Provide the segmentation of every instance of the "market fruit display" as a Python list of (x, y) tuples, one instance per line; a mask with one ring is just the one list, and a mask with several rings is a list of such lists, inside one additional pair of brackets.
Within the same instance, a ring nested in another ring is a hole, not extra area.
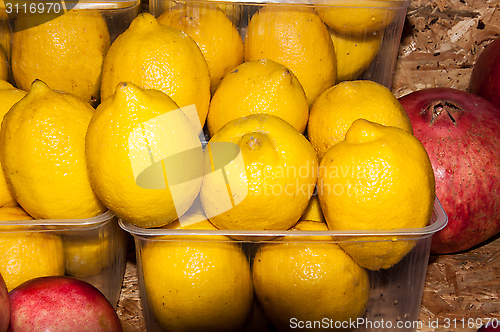
[(8, 290), (2, 276), (0, 274), (0, 332), (7, 332), (8, 330), (9, 325), (10, 321), (10, 302), (8, 292)]
[[(435, 180), (431, 163), (424, 147), (414, 136), (399, 128), (382, 125), (362, 119), (354, 120), (343, 141), (332, 146), (326, 153), (321, 161), (318, 183), (319, 199), (329, 230), (363, 230), (420, 228), (427, 225), (432, 215), (435, 198)], [(387, 269), (397, 263), (411, 251), (416, 242), (393, 236), (390, 241), (379, 241), (385, 237), (378, 237), (378, 241), (370, 242), (370, 236), (353, 238), (354, 242), (345, 241), (338, 244), (360, 265), (371, 270)], [(355, 242), (362, 239), (366, 241), (360, 244)]]
[(468, 92), (481, 96), (492, 103), (498, 108), (500, 108), (500, 38), (497, 38), (482, 51), (474, 64), (468, 86)]
[(422, 143), (427, 151), (433, 166), (436, 182), (436, 194), (448, 216), (448, 225), (433, 236), (431, 252), (443, 254), (460, 252), (471, 248), (489, 239), (500, 231), (500, 201), (497, 195), (491, 195), (500, 189), (498, 179), (500, 171), (500, 150), (496, 139), (500, 126), (500, 110), (482, 97), (452, 88), (433, 88), (413, 92), (399, 99), (411, 121), (415, 135)]
[[(14, 202), (39, 224), (36, 234), (54, 236), (59, 245), (50, 257), (60, 270), (48, 274), (88, 278), (98, 275), (115, 261), (99, 259), (115, 248), (105, 232), (94, 238), (78, 233), (79, 227), (59, 233), (53, 223), (70, 217), (85, 221), (108, 210), (119, 219), (119, 225), (147, 235), (135, 238), (141, 296), (146, 319), (159, 329), (178, 331), (227, 331), (253, 329), (289, 330), (290, 319), (315, 320), (327, 317), (336, 323), (366, 317), (379, 296), (372, 290), (378, 279), (414, 262), (412, 252), (422, 258), (426, 248), (407, 238), (370, 236), (371, 232), (384, 227), (389, 232), (403, 228), (422, 228), (430, 222), (434, 199), (429, 163), (416, 166), (412, 159), (425, 160), (425, 151), (419, 150), (407, 115), (391, 91), (381, 84), (361, 78), (368, 68), (379, 65), (375, 60), (390, 36), (384, 29), (396, 19), (384, 9), (363, 11), (342, 18), (343, 26), (336, 31), (326, 7), (278, 5), (256, 6), (207, 5), (170, 2), (162, 13), (138, 15), (123, 32), (111, 40), (100, 69), (99, 93), (87, 98), (35, 76), (19, 101), (8, 107), (0, 133), (0, 159)], [(391, 166), (382, 171), (380, 165), (367, 165), (380, 207), (374, 202), (361, 209), (352, 198), (324, 196), (326, 182), (339, 180), (321, 176), (321, 168), (331, 166), (323, 155), (347, 144), (353, 136), (367, 145), (379, 133), (389, 133), (383, 143), (396, 149), (380, 149), (376, 156)], [(380, 224), (363, 224), (353, 229), (369, 235), (349, 243), (332, 235), (352, 230), (337, 226), (334, 210), (379, 219)], [(21, 176), (27, 188), (17, 184), (18, 164), (29, 170), (23, 156), (43, 152), (39, 158), (62, 155), (69, 150), (69, 157), (33, 168), (36, 172)], [(62, 188), (54, 177), (71, 173), (62, 167), (68, 164), (80, 167), (77, 187)], [(16, 134), (19, 127), (33, 135), (44, 135), (45, 144), (23, 145), (25, 135)], [(74, 215), (67, 209), (56, 215), (41, 212), (57, 212), (66, 201), (75, 204), (74, 213), (92, 206), (93, 213)], [(34, 188), (46, 193), (39, 199), (29, 199), (37, 175), (48, 181)], [(75, 196), (84, 188), (91, 188), (92, 205)], [(381, 182), (394, 186), (394, 194), (375, 187)], [(21, 318), (21, 323), (40, 317), (34, 311)], [(417, 218), (410, 222), (404, 206), (412, 208)], [(51, 286), (64, 285), (67, 279), (52, 278)], [(405, 185), (422, 195), (410, 195), (402, 189)], [(86, 72), (80, 68), (78, 73), (68, 71), (77, 80)], [(316, 144), (317, 140), (328, 142), (319, 153)], [(370, 22), (356, 21), (356, 29), (346, 23), (357, 18)], [(341, 108), (335, 122), (332, 105)], [(328, 141), (332, 130), (338, 134), (335, 141)], [(30, 255), (44, 263), (34, 248)], [(15, 84), (6, 89), (20, 88), (16, 80), (8, 81)], [(66, 301), (59, 290), (56, 301)], [(74, 137), (78, 144), (63, 144)], [(46, 218), (54, 218), (49, 225), (42, 225)], [(67, 306), (73, 315), (78, 316), (73, 306)], [(106, 40), (90, 40), (92, 46)], [(332, 90), (338, 94), (329, 100)], [(406, 155), (408, 163), (400, 162)]]
[(100, 332), (121, 332), (122, 328), (118, 317), (113, 307), (99, 290), (87, 282), (75, 278), (64, 276), (50, 276), (37, 278), (27, 281), (9, 292), (9, 296), (11, 307), (11, 317), (9, 331), (14, 332), (28, 332), (47, 331), (60, 332), (64, 331), (85, 332), (91, 331)]

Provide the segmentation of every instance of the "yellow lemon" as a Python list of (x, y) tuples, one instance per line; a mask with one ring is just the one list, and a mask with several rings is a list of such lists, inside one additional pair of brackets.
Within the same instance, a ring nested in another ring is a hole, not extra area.
[(263, 6), (257, 13), (253, 15), (248, 25), (245, 40), (245, 60), (250, 61), (267, 58), (282, 64), (291, 70), (296, 76), (304, 89), (309, 105), (324, 91), (333, 85), (336, 79), (336, 59), (334, 46), (327, 28), (312, 8), (305, 6)]
[(209, 222), (209, 221), (204, 211), (201, 203), (200, 196), (197, 196), (191, 207), (179, 218), (172, 222), (160, 228), (169, 229), (174, 229), (192, 227), (196, 227), (193, 225), (202, 222)]
[(360, 36), (352, 35), (342, 32), (338, 32), (332, 29), (329, 29), (335, 48), (337, 63), (336, 83), (338, 82), (357, 79), (370, 65), (378, 53), (382, 44), (383, 33), (379, 31), (365, 34)]
[(205, 122), (210, 99), (210, 74), (205, 58), (194, 40), (183, 32), (174, 28), (160, 24), (156, 18), (148, 13), (143, 13), (136, 17), (127, 30), (114, 41), (106, 57), (104, 64), (101, 92), (102, 98), (112, 95), (120, 82), (131, 82), (145, 89), (154, 89), (162, 91), (175, 101), (180, 108), (195, 105), (199, 118), (190, 120), (199, 122), (202, 128)]
[(6, 80), (1, 80), (0, 78), (0, 90), (11, 89), (15, 89), (15, 87), (10, 83)]
[(158, 227), (168, 224), (186, 212), (198, 195), (203, 177), (203, 153), (196, 129), (185, 114), (169, 96), (158, 90), (142, 89), (131, 82), (118, 84), (115, 94), (105, 100), (98, 106), (87, 131), (86, 142), (86, 152), (91, 183), (96, 193), (103, 203), (120, 218), (140, 227)]
[(24, 16), (16, 22), (18, 31), (13, 34), (12, 41), (12, 70), (14, 78), (18, 87), (24, 90), (28, 90), (35, 79), (39, 79), (45, 82), (50, 88), (70, 93), (88, 102), (96, 102), (99, 97), (102, 69), (105, 56), (110, 46), (110, 37), (105, 19), (98, 11), (72, 10), (63, 15), (42, 24), (26, 29), (21, 29), (37, 20), (42, 22), (46, 19), (45, 15)]
[(320, 207), (319, 199), (317, 194), (316, 194), (311, 197), (311, 198), (307, 207), (300, 219), (301, 220), (308, 221), (312, 221), (325, 222), (325, 219)]
[(12, 34), (10, 22), (3, 0), (0, 0), (0, 46), (3, 50), (7, 60), (10, 61), (11, 55), (11, 50)]
[[(145, 242), (141, 248), (142, 258), (141, 262), (148, 307), (155, 319), (163, 329), (171, 331), (203, 331), (238, 331), (242, 330), (249, 316), (253, 299), (253, 289), (250, 266), (247, 258), (239, 243), (231, 242), (226, 236), (198, 236), (194, 235), (188, 237), (194, 241), (188, 241), (182, 236), (168, 236), (168, 242), (160, 239)], [(182, 228), (205, 230), (217, 230), (214, 226), (207, 221), (202, 221)]]
[(224, 76), (235, 67), (244, 61), (244, 48), (242, 38), (236, 28), (231, 21), (217, 5), (205, 4), (187, 4), (185, 3), (175, 6), (158, 17), (158, 22), (175, 28), (184, 32), (194, 40), (202, 52), (208, 65), (211, 81), (211, 92), (214, 92)]
[(0, 79), (3, 80), (7, 80), (9, 77), (9, 63), (6, 55), (4, 51), (2, 46), (0, 44)]
[[(0, 119), (2, 119), (12, 106), (23, 98), (27, 93), (26, 91), (14, 88), (11, 84), (6, 81), (0, 81)], [(0, 169), (0, 207), (9, 206), (17, 206), (18, 204), (12, 194), (10, 189), (7, 184), (4, 172)]]
[[(369, 298), (370, 283), (367, 271), (361, 267), (334, 242), (325, 238), (322, 242), (316, 237), (315, 242), (297, 241), (291, 236), (278, 241), (262, 245), (256, 253), (253, 263), (253, 276), (255, 292), (260, 303), (266, 315), (279, 331), (294, 331), (292, 323), (302, 321), (321, 321), (326, 318), (334, 327), (336, 322), (340, 323), (356, 319), (362, 316), (366, 310)], [(301, 221), (292, 229), (303, 231), (327, 231), (327, 224), (310, 221)], [(307, 329), (311, 331), (321, 331), (322, 327)]]
[(212, 136), (226, 124), (232, 120), (252, 114), (265, 113), (277, 116), (289, 123), (301, 133), (305, 130), (309, 115), (309, 106), (303, 89), (296, 77), (291, 71), (284, 66), (272, 60), (264, 59), (244, 63), (238, 66), (232, 71), (226, 75), (214, 95), (210, 104), (207, 122), (210, 135)]
[(357, 81), (347, 81), (339, 83), (324, 92), (311, 107), (307, 130), (308, 138), (321, 159), (329, 147), (343, 140), (347, 131), (356, 119), (362, 118), (385, 125), (398, 127), (412, 134), (412, 126), (406, 112), (397, 99), (388, 88), (376, 82), (365, 80)]
[(0, 209), (0, 251), (0, 273), (4, 279), (9, 291), (28, 280), (38, 277), (64, 274), (64, 262), (62, 242), (60, 236), (54, 233), (15, 231), (14, 230), (4, 231), (5, 226), (1, 226), (3, 222), (17, 220), (29, 220), (33, 219), (29, 214), (20, 207), (4, 207)]
[(267, 114), (254, 114), (230, 121), (211, 138), (205, 150), (206, 170), (200, 195), (203, 208), (210, 221), (220, 229), (282, 230), (292, 227), (301, 217), (315, 189), (318, 161), (313, 149), (307, 139), (288, 123), (276, 116)]
[[(435, 181), (432, 166), (423, 145), (412, 135), (401, 129), (372, 122), (359, 118), (352, 125), (346, 134), (345, 140), (332, 146), (323, 157), (320, 166), (318, 184), (318, 190), (321, 207), (330, 230), (388, 230), (423, 227), (427, 225), (432, 215), (435, 196)], [(360, 265), (371, 270), (386, 269), (399, 262), (415, 245), (414, 241), (408, 241), (403, 238), (391, 237), (372, 237), (368, 236), (355, 239), (367, 241), (360, 244), (345, 242), (339, 243)]]
[(65, 263), (65, 270), (68, 275), (78, 278), (85, 278), (99, 273), (108, 266), (108, 254), (111, 249), (109, 234), (105, 234), (93, 237), (88, 235), (93, 233), (91, 232), (76, 231), (75, 234), (69, 235), (65, 235), (63, 238), (63, 243)]
[(391, 24), (394, 20), (398, 13), (398, 8), (393, 8), (393, 2), (385, 0), (343, 0), (336, 1), (334, 6), (317, 6), (316, 11), (326, 25), (337, 31), (352, 34), (364, 34), (377, 31), (383, 29)]
[(70, 94), (52, 90), (43, 81), (37, 80), (31, 86), (29, 93), (13, 106), (3, 119), (0, 135), (0, 158), (7, 182), (16, 201), (31, 215), (37, 219), (70, 219), (89, 218), (103, 213), (106, 209), (94, 193), (89, 180), (85, 151), (85, 135), (94, 110), (89, 104)]

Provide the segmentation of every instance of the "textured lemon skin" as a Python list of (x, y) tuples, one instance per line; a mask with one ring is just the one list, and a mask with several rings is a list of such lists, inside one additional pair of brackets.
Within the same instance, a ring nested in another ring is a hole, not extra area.
[(212, 147), (216, 148), (218, 143), (231, 143), (237, 145), (241, 153), (242, 161), (235, 159), (227, 169), (226, 174), (234, 205), (228, 206), (223, 204), (227, 201), (228, 189), (226, 182), (211, 178), (204, 178), (200, 195), (203, 208), (211, 222), (221, 229), (283, 230), (292, 227), (300, 218), (306, 208), (315, 189), (318, 161), (316, 154), (307, 139), (288, 123), (276, 116), (267, 114), (254, 114), (231, 121), (227, 124), (211, 138), (205, 150), (207, 173), (214, 168), (210, 155)]
[[(33, 232), (28, 232), (24, 231), (18, 226), (2, 226), (0, 236), (0, 249), (2, 253), (0, 256), (0, 273), (6, 283), (8, 291), (13, 289), (25, 281), (38, 277), (54, 275), (64, 275), (64, 257), (61, 237), (55, 233)], [(0, 227), (2, 222), (18, 220), (25, 220), (28, 224), (33, 218), (24, 210), (20, 206), (15, 207), (6, 207), (0, 208)]]
[(44, 82), (37, 80), (32, 84), (29, 93), (12, 107), (4, 117), (0, 137), (0, 156), (7, 183), (15, 200), (32, 216), (37, 219), (77, 219), (94, 217), (106, 211), (106, 207), (101, 203), (93, 190), (89, 178), (85, 153), (85, 138), (90, 121), (95, 111), (89, 104), (70, 94), (52, 90)]
[[(326, 237), (304, 237), (300, 240), (291, 236), (278, 241), (260, 246), (254, 258), (253, 271), (254, 288), (258, 299), (267, 317), (280, 331), (294, 331), (290, 323), (292, 318), (298, 321), (321, 321), (324, 317), (335, 322), (343, 322), (351, 320), (355, 320), (363, 315), (367, 307), (370, 291), (370, 285), (367, 271), (360, 266), (336, 244)], [(328, 231), (325, 223), (310, 221), (300, 221), (292, 230), (301, 230)]]
[(261, 59), (242, 64), (226, 75), (212, 98), (207, 121), (209, 133), (212, 136), (226, 124), (232, 120), (249, 115), (262, 113), (275, 115), (288, 122), (301, 133), (305, 131), (309, 115), (309, 108), (306, 96), (301, 85), (294, 74), (286, 67), (274, 61), (267, 59)]
[(195, 41), (185, 33), (172, 27), (160, 24), (154, 16), (148, 13), (141, 13), (133, 20), (128, 29), (115, 39), (108, 52), (104, 62), (101, 89), (101, 97), (106, 98), (114, 93), (117, 85), (121, 82), (131, 82), (144, 89), (154, 89), (162, 91), (174, 100), (179, 107), (184, 107), (195, 105), (199, 116), (199, 121), (202, 127), (206, 120), (210, 99), (210, 75), (208, 66), (204, 57)]
[[(22, 99), (27, 93), (26, 91), (14, 88), (11, 84), (6, 81), (0, 81), (0, 118), (4, 119), (3, 118), (13, 105)], [(0, 169), (0, 207), (17, 206), (19, 205), (13, 196), (9, 188), (4, 174), (3, 169)]]
[[(157, 163), (172, 154), (189, 149), (189, 145), (197, 142), (201, 146), (195, 129), (187, 117), (182, 112), (178, 115), (179, 108), (171, 98), (161, 91), (150, 89), (142, 89), (133, 83), (127, 82), (118, 84), (115, 94), (103, 101), (98, 107), (89, 125), (86, 137), (86, 153), (92, 186), (103, 203), (120, 218), (135, 225), (146, 228), (163, 226), (173, 221), (186, 212), (198, 194), (201, 185), (202, 177), (193, 180), (175, 203), (167, 180), (162, 177), (159, 183), (163, 183), (163, 189), (151, 189), (139, 186), (136, 182), (132, 162), (138, 162), (130, 151), (132, 147), (148, 155), (148, 159), (138, 161), (145, 168), (151, 163), (148, 148), (152, 150), (152, 157)], [(171, 112), (177, 112), (170, 122), (165, 125), (154, 120)], [(152, 129), (137, 131), (137, 128), (143, 128), (148, 122), (153, 124)], [(200, 161), (194, 163), (194, 168), (198, 163), (202, 168), (203, 162), (201, 153)], [(179, 163), (176, 167), (185, 167), (188, 179), (189, 175), (185, 164)], [(140, 146), (131, 141), (133, 137)], [(172, 139), (165, 140), (166, 135)]]
[[(253, 287), (249, 261), (239, 244), (231, 241), (224, 236), (194, 236), (166, 236), (164, 241), (160, 239), (143, 243), (142, 250), (142, 270), (144, 277), (144, 283), (148, 301), (148, 307), (162, 328), (173, 331), (237, 331), (242, 330), (249, 316), (253, 300)], [(207, 219), (181, 228), (188, 229), (212, 230), (216, 229)]]
[(320, 95), (311, 108), (309, 118), (307, 132), (309, 139), (320, 159), (330, 147), (344, 139), (347, 131), (355, 120), (361, 118), (385, 125), (398, 127), (411, 134), (413, 133), (411, 123), (403, 107), (389, 89), (378, 83), (366, 80), (356, 80), (354, 81), (346, 81), (336, 84)]
[(250, 61), (267, 58), (282, 64), (291, 70), (298, 79), (304, 89), (309, 105), (324, 91), (336, 83), (336, 59), (334, 46), (327, 28), (313, 9), (302, 6), (273, 6), (269, 5), (261, 8), (258, 13), (254, 14), (248, 26), (245, 38), (245, 61)]
[(244, 62), (244, 47), (242, 37), (232, 22), (218, 6), (214, 4), (180, 4), (168, 10), (158, 17), (158, 21), (162, 24), (171, 26), (186, 33), (196, 42), (203, 54), (207, 63), (210, 72), (211, 84), (211, 92), (214, 93), (223, 77), (234, 68)]
[(43, 80), (50, 88), (70, 93), (88, 102), (98, 102), (104, 60), (110, 45), (110, 37), (106, 21), (98, 11), (80, 10), (72, 10), (45, 23), (43, 15), (35, 15), (28, 20), (23, 17), (15, 23), (19, 25), (30, 24), (35, 20), (40, 20), (43, 24), (15, 32), (12, 38), (12, 71), (16, 84), (20, 89), (29, 90), (32, 83), (35, 79)]
[[(353, 123), (342, 142), (336, 144), (328, 150), (321, 161), (318, 182), (318, 189), (320, 204), (329, 228), (333, 230), (389, 230), (425, 227), (432, 216), (435, 195), (435, 180), (431, 163), (424, 147), (414, 136), (399, 128), (379, 124), (362, 119), (358, 119)], [(412, 250), (417, 242), (403, 237), (379, 236), (355, 237), (356, 242), (341, 242), (340, 245), (358, 264), (371, 270), (387, 269), (397, 263)]]

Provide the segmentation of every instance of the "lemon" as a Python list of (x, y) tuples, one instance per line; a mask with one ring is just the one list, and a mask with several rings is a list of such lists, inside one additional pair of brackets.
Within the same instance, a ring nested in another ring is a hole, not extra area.
[[(293, 330), (290, 323), (294, 320), (299, 321), (320, 321), (325, 318), (335, 326), (335, 321), (340, 323), (351, 320), (355, 320), (363, 315), (366, 310), (369, 298), (370, 283), (367, 271), (362, 268), (337, 245), (330, 240), (315, 238), (313, 242), (300, 241), (291, 236), (279, 241), (262, 245), (256, 253), (253, 263), (253, 276), (255, 292), (260, 303), (266, 315), (279, 331), (286, 331)], [(301, 221), (292, 229), (304, 231), (312, 230), (317, 231), (327, 231), (327, 224), (310, 221)], [(323, 329), (308, 329), (315, 332)]]
[[(239, 331), (243, 329), (252, 308), (253, 290), (250, 265), (240, 245), (221, 235), (209, 236), (194, 235), (188, 237), (193, 241), (188, 241), (182, 236), (167, 236), (168, 240), (156, 239), (152, 241), (146, 241), (141, 248), (142, 270), (149, 309), (161, 328), (170, 331), (201, 331), (205, 332), (214, 331)], [(215, 230), (214, 226), (206, 220), (184, 227), (188, 229)]]
[(194, 40), (202, 52), (208, 65), (211, 81), (211, 92), (214, 92), (222, 79), (227, 73), (244, 61), (244, 48), (242, 39), (238, 31), (231, 21), (217, 5), (207, 4), (178, 4), (158, 17), (158, 22), (165, 25), (168, 25), (184, 32)]
[[(45, 82), (50, 88), (70, 93), (88, 102), (96, 102), (99, 97), (102, 69), (105, 56), (110, 46), (110, 37), (105, 19), (98, 11), (78, 10), (74, 9), (54, 19), (48, 20), (45, 15), (22, 15), (20, 19), (16, 20), (18, 31), (13, 34), (12, 41), (12, 70), (14, 78), (18, 87), (24, 90), (28, 90), (35, 79), (39, 79)], [(27, 25), (33, 26), (38, 19), (41, 24), (27, 29), (21, 29)]]
[(86, 153), (92, 186), (103, 203), (120, 218), (140, 227), (158, 227), (170, 223), (186, 212), (198, 195), (203, 177), (203, 155), (197, 131), (184, 113), (171, 98), (161, 91), (150, 89), (142, 89), (132, 82), (118, 84), (115, 94), (103, 101), (97, 108), (88, 128), (86, 139)]
[[(23, 98), (27, 93), (26, 91), (14, 88), (11, 84), (6, 81), (0, 81), (0, 119), (2, 119), (12, 106)], [(0, 169), (0, 207), (9, 206), (17, 206), (18, 204), (13, 195), (7, 184), (4, 172)]]
[(194, 120), (203, 127), (206, 120), (210, 98), (210, 76), (209, 69), (203, 54), (193, 39), (180, 30), (160, 24), (156, 18), (148, 13), (141, 13), (133, 20), (128, 29), (117, 38), (112, 45), (106, 57), (104, 64), (101, 91), (102, 99), (114, 94), (117, 85), (121, 82), (131, 82), (144, 89), (154, 89), (162, 91), (175, 101), (178, 106), (182, 108), (195, 105), (198, 113), (198, 119), (190, 119), (194, 124)]
[(185, 228), (191, 225), (197, 224), (197, 223), (209, 221), (203, 209), (201, 202), (200, 196), (197, 196), (192, 205), (182, 216), (170, 223), (160, 228), (167, 229), (172, 229)]
[(320, 207), (319, 199), (317, 194), (316, 194), (311, 197), (311, 198), (308, 205), (300, 219), (301, 220), (308, 221), (312, 221), (325, 222), (325, 219)]
[(64, 262), (62, 242), (60, 236), (54, 233), (16, 231), (12, 230), (6, 231), (2, 223), (6, 221), (21, 220), (29, 220), (33, 219), (29, 214), (20, 207), (4, 207), (0, 209), (0, 251), (0, 273), (4, 279), (9, 291), (26, 281), (38, 277), (64, 274)]
[[(412, 135), (401, 129), (372, 122), (360, 118), (352, 124), (343, 141), (332, 146), (325, 154), (320, 164), (318, 190), (321, 207), (330, 230), (374, 230), (383, 229), (388, 230), (425, 227), (428, 223), (432, 215), (435, 196), (435, 182), (433, 170), (427, 153), (422, 144)], [(394, 237), (367, 237), (356, 238), (361, 244), (345, 242), (339, 243), (358, 264), (371, 270), (386, 269), (399, 262), (414, 246), (416, 242)]]
[(275, 6), (270, 5), (262, 7), (257, 13), (253, 15), (248, 25), (245, 40), (245, 61), (250, 61), (267, 58), (282, 64), (291, 70), (296, 76), (304, 89), (309, 105), (324, 91), (333, 85), (336, 79), (336, 59), (334, 45), (327, 28), (312, 8), (305, 6)]
[(10, 83), (6, 80), (1, 80), (0, 78), (0, 90), (11, 89), (15, 89), (15, 87)]
[(382, 0), (343, 0), (336, 1), (334, 6), (317, 6), (316, 11), (325, 24), (337, 31), (352, 34), (357, 34), (362, 35), (384, 29), (393, 22), (398, 12), (393, 6), (392, 1)]
[(323, 93), (311, 107), (307, 130), (308, 138), (321, 159), (329, 147), (343, 140), (347, 131), (356, 119), (362, 118), (385, 125), (398, 127), (409, 133), (413, 133), (411, 123), (404, 109), (397, 99), (389, 89), (378, 83), (366, 80), (357, 80), (338, 83)]
[[(281, 230), (291, 228), (300, 218), (306, 208), (315, 189), (318, 162), (316, 154), (307, 139), (288, 123), (277, 116), (266, 114), (253, 114), (230, 121), (211, 138), (205, 150), (206, 170), (200, 194), (203, 209), (212, 223), (220, 229)], [(229, 158), (231, 148), (234, 158)], [(226, 165), (223, 159), (228, 159)]]
[(27, 95), (14, 105), (4, 117), (0, 134), (0, 158), (7, 182), (16, 201), (31, 215), (37, 219), (70, 219), (89, 218), (103, 213), (107, 208), (99, 201), (92, 188), (89, 179), (85, 154), (85, 135), (94, 110), (89, 104), (70, 94), (52, 90), (42, 81), (36, 79)]
[(108, 252), (111, 250), (110, 245), (110, 239), (109, 234), (105, 234), (98, 236), (88, 236), (93, 232), (84, 232), (88, 234), (82, 235), (83, 231), (76, 231), (81, 235), (67, 235), (63, 237), (63, 243), (65, 263), (65, 270), (68, 275), (78, 278), (85, 278), (99, 273), (108, 266)]
[(212, 136), (226, 124), (232, 120), (252, 114), (266, 113), (277, 116), (289, 123), (301, 133), (305, 130), (309, 115), (308, 102), (302, 87), (293, 73), (284, 66), (272, 60), (263, 59), (244, 63), (238, 66), (232, 71), (226, 75), (214, 95), (210, 104), (207, 122), (210, 135)]
[(341, 32), (330, 29), (330, 34), (332, 38), (335, 48), (337, 63), (336, 82), (338, 82), (357, 79), (370, 65), (380, 50), (383, 34), (379, 31), (369, 33), (359, 36)]
[(7, 62), (10, 64), (11, 52), (12, 33), (11, 28), (10, 21), (3, 0), (0, 0), (0, 47), (4, 52), (5, 57)]
[(9, 77), (9, 63), (6, 55), (1, 45), (0, 46), (0, 79), (3, 80), (7, 80)]

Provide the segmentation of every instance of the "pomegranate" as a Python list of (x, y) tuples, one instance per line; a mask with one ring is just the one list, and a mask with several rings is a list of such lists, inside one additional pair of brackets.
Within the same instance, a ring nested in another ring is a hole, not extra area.
[(432, 237), (431, 252), (437, 254), (455, 253), (467, 250), (488, 240), (500, 231), (500, 145), (498, 139), (500, 132), (500, 110), (482, 97), (453, 88), (431, 88), (413, 92), (398, 99), (405, 109), (412, 123), (414, 135), (425, 147), (433, 166), (436, 182), (436, 194), (448, 216), (448, 225)]
[(483, 50), (477, 59), (472, 71), (469, 83), (468, 90), (470, 93), (478, 95), (493, 103), (496, 107), (500, 108), (500, 38), (497, 38)]

